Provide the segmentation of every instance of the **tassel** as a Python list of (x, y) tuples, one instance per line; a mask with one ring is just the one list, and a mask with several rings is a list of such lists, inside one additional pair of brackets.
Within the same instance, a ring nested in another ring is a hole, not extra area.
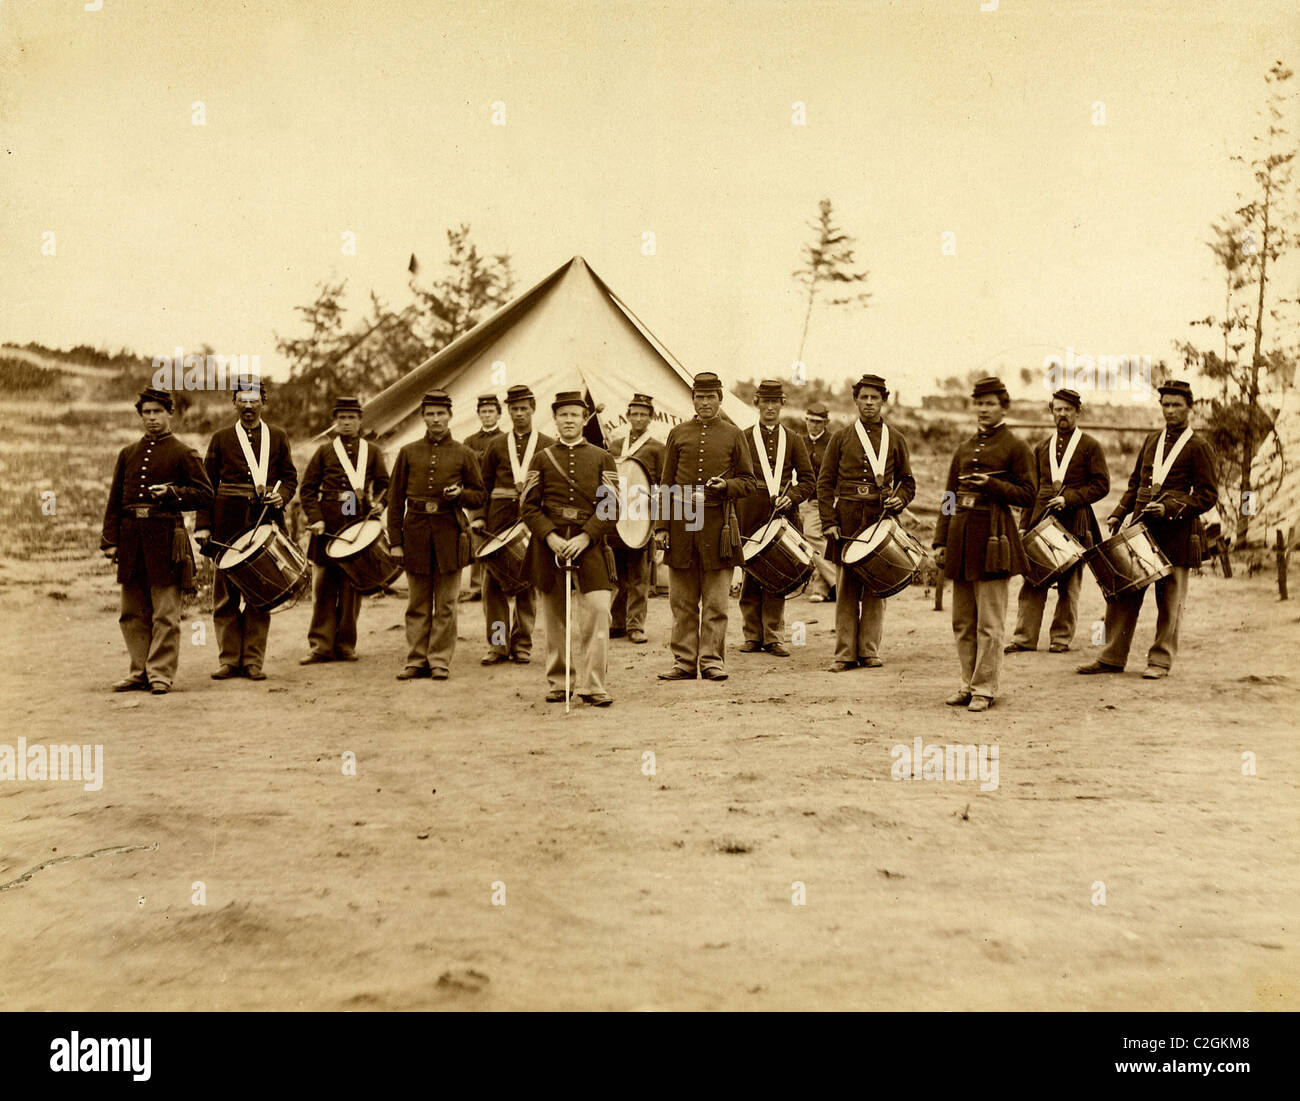
[(998, 558), (999, 562), (998, 571), (1004, 573), (1009, 573), (1011, 566), (1011, 556), (1009, 540), (1005, 535), (998, 536)]
[(997, 563), (998, 541), (995, 536), (990, 536), (986, 543), (986, 549), (984, 565), (984, 574), (992, 574), (997, 572)]

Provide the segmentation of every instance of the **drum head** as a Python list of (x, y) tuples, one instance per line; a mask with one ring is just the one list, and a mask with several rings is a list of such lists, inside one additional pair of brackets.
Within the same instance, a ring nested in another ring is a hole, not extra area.
[(489, 557), (498, 552), (505, 546), (521, 536), (521, 532), (527, 540), (529, 530), (524, 522), (519, 522), (507, 530), (488, 539), (477, 552), (477, 557), (481, 559)]
[(245, 561), (264, 546), (271, 538), (276, 530), (273, 524), (264, 524), (237, 537), (231, 547), (224, 552), (217, 561), (217, 569), (230, 569)]
[(622, 492), (616, 529), (619, 538), (628, 549), (640, 549), (649, 541), (652, 529), (652, 504), (649, 475), (641, 462), (633, 456), (616, 462)]
[(384, 529), (382, 522), (375, 517), (349, 526), (329, 541), (326, 547), (326, 555), (331, 558), (345, 558), (361, 552), (377, 540)]
[(843, 554), (843, 560), (847, 565), (858, 561), (877, 551), (884, 542), (891, 537), (894, 525), (892, 518), (887, 518), (877, 524), (869, 539), (865, 540), (858, 538), (849, 543), (848, 547)]
[(748, 560), (760, 554), (780, 535), (787, 523), (782, 517), (770, 521), (752, 535), (744, 542), (743, 557)]

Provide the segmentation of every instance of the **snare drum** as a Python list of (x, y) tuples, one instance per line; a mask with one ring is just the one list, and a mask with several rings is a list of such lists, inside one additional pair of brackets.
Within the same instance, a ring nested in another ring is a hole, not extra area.
[(1084, 555), (1086, 548), (1073, 537), (1054, 516), (1048, 515), (1023, 534), (1022, 541), (1027, 560), (1025, 576), (1033, 588), (1045, 588), (1059, 580), (1079, 563)]
[(620, 485), (619, 513), (615, 532), (610, 537), (611, 544), (633, 550), (642, 549), (649, 541), (652, 529), (651, 489), (649, 475), (642, 463), (633, 456), (616, 462)]
[(269, 611), (293, 597), (308, 573), (308, 560), (300, 549), (277, 524), (264, 524), (241, 535), (216, 561), (216, 567), (224, 572), (227, 579), (242, 593), (249, 605), (264, 611)]
[(401, 575), (403, 567), (392, 558), (383, 523), (375, 517), (350, 525), (326, 544), (326, 555), (340, 567), (358, 593), (369, 596), (386, 588)]
[(893, 517), (886, 517), (871, 529), (866, 539), (859, 537), (848, 541), (841, 555), (841, 564), (858, 577), (870, 595), (881, 598), (893, 596), (907, 588), (928, 560), (928, 556), (922, 545)]
[(783, 518), (773, 518), (744, 542), (744, 570), (766, 591), (781, 597), (788, 596), (806, 585), (813, 571), (813, 547), (789, 521)]
[(1137, 521), (1087, 551), (1083, 557), (1091, 569), (1105, 598), (1110, 601), (1127, 594), (1139, 591), (1156, 581), (1172, 574), (1173, 569), (1165, 555), (1143, 523)]
[(506, 531), (491, 537), (478, 549), (475, 556), (485, 567), (504, 592), (510, 596), (515, 596), (531, 587), (531, 581), (527, 568), (527, 554), (531, 536), (529, 528), (522, 522), (518, 522)]

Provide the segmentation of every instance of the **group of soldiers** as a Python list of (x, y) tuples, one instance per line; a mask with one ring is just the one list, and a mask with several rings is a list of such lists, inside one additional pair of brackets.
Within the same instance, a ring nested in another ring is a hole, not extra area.
[[(333, 437), (315, 451), (299, 484), (285, 432), (264, 422), (266, 391), (258, 382), (233, 392), (237, 422), (214, 433), (204, 460), (171, 435), (172, 397), (147, 388), (135, 403), (146, 434), (118, 455), (100, 547), (116, 563), (130, 672), (113, 690), (170, 691), (178, 663), (181, 596), (195, 568), (182, 513), (193, 510), (199, 552), (216, 557), (259, 522), (278, 523), (296, 493), (309, 523), (313, 606), (305, 664), (355, 660), (360, 596), (326, 545), (346, 526), (385, 515), (390, 555), (407, 573), (406, 659), (397, 679), (448, 679), (457, 638), (458, 604), (481, 599), (487, 647), (481, 664), (530, 663), (538, 603), (546, 625), (548, 702), (576, 697), (596, 707), (608, 707), (607, 654), (611, 637), (644, 644), (652, 558), (661, 552), (669, 577), (672, 665), (659, 680), (726, 680), (725, 640), (732, 579), (753, 533), (781, 517), (803, 533), (814, 554), (809, 599), (836, 604), (833, 673), (881, 667), (886, 605), (842, 559), (842, 550), (885, 517), (900, 515), (917, 494), (906, 438), (882, 417), (890, 392), (882, 376), (864, 374), (852, 388), (858, 417), (832, 434), (825, 405), (807, 409), (805, 434), (780, 424), (785, 395), (780, 381), (763, 381), (756, 391), (757, 424), (745, 431), (720, 414), (724, 388), (716, 373), (693, 378), (694, 418), (673, 426), (662, 444), (650, 434), (654, 397), (635, 393), (627, 409), (628, 432), (604, 449), (585, 437), (593, 412), (581, 391), (560, 392), (551, 404), (556, 438), (535, 428), (536, 397), (526, 385), (511, 386), (504, 397), (509, 429), (500, 430), (501, 403), (494, 394), (477, 399), (482, 429), (462, 443), (450, 438), (452, 398), (438, 389), (421, 399), (425, 434), (399, 450), (390, 475), (382, 451), (364, 437), (361, 402), (342, 396), (332, 405)], [(1076, 426), (1083, 401), (1075, 390), (1057, 390), (1049, 403), (1056, 431), (1032, 450), (1003, 423), (1011, 399), (1000, 379), (988, 376), (973, 386), (976, 431), (952, 455), (932, 542), (935, 561), (953, 583), (952, 614), (961, 685), (945, 702), (982, 712), (997, 700), (1003, 655), (1036, 649), (1049, 592), (1024, 580), (1012, 640), (1002, 646), (1010, 580), (1026, 572), (1022, 533), (1050, 514), (1086, 548), (1104, 538), (1092, 509), (1111, 489), (1102, 447)], [(1154, 587), (1159, 618), (1144, 677), (1164, 677), (1174, 662), (1189, 570), (1201, 562), (1200, 516), (1217, 501), (1213, 451), (1190, 427), (1191, 387), (1178, 380), (1158, 388), (1166, 428), (1147, 436), (1122, 499), (1106, 522), (1112, 534), (1130, 514), (1140, 518), (1173, 567)], [(220, 662), (212, 678), (262, 680), (270, 613), (251, 605), (217, 568), (212, 599)], [(634, 549), (617, 539), (620, 460), (642, 465), (661, 502), (690, 500), (692, 507), (659, 509), (653, 542)], [(785, 601), (746, 574), (739, 593), (745, 653), (785, 657)], [(476, 570), (464, 594), (461, 577), (486, 539), (522, 525), (529, 531), (525, 584), (504, 587), (492, 570)], [(1123, 672), (1146, 589), (1107, 601), (1105, 647), (1081, 674)], [(1082, 565), (1059, 578), (1048, 649), (1068, 652), (1075, 634)]]

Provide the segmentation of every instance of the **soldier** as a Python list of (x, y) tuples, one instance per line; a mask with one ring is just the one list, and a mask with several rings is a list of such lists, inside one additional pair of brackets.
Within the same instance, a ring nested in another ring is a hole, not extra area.
[[(829, 555), (840, 563), (844, 545), (886, 515), (899, 513), (914, 499), (915, 487), (907, 444), (903, 434), (882, 420), (881, 410), (890, 395), (883, 377), (866, 373), (853, 386), (853, 396), (860, 412), (857, 421), (833, 435), (821, 465), (816, 495)], [(882, 640), (886, 600), (867, 591), (856, 573), (840, 564), (836, 584), (836, 651), (829, 672), (842, 672), (856, 667), (879, 668), (884, 664), (879, 655)]]
[(961, 689), (945, 701), (949, 706), (966, 706), (969, 711), (986, 711), (996, 699), (1002, 652), (1005, 611), (1010, 577), (1024, 572), (1025, 556), (1009, 506), (1029, 507), (1036, 493), (1031, 450), (1002, 423), (1011, 399), (1000, 379), (990, 376), (975, 382), (973, 400), (978, 426), (977, 434), (960, 444), (951, 462), (933, 543), (939, 564), (953, 583), (953, 627), (962, 676)]
[(170, 431), (174, 400), (168, 392), (147, 387), (134, 405), (145, 430), (141, 440), (119, 451), (107, 503), (100, 545), (105, 557), (117, 563), (117, 581), (121, 585), (120, 626), (130, 660), (130, 675), (112, 685), (112, 691), (151, 690), (154, 695), (167, 694), (175, 679), (179, 659), (182, 591), (193, 586), (194, 563), (182, 512), (210, 507), (213, 491), (197, 452), (175, 438)]
[[(615, 561), (617, 590), (611, 611), (610, 639), (625, 635), (631, 643), (643, 644), (648, 641), (644, 631), (648, 604), (652, 544), (637, 548), (629, 548), (614, 540), (611, 544)], [(619, 463), (632, 458), (645, 469), (651, 488), (659, 484), (665, 451), (663, 444), (649, 434), (648, 427), (654, 415), (653, 397), (639, 393), (632, 396), (627, 409), (628, 434), (611, 441), (610, 450)]]
[(402, 447), (393, 468), (388, 515), (388, 534), (393, 558), (405, 566), (410, 590), (405, 620), (409, 651), (405, 666), (396, 679), (404, 681), (425, 677), (446, 681), (457, 638), (457, 600), (460, 572), (470, 561), (468, 522), (461, 509), (481, 507), (485, 498), (477, 461), (472, 450), (451, 438), (449, 428), (453, 401), (444, 390), (435, 390), (425, 394), (420, 408), (427, 428), (425, 436)]
[[(480, 419), (481, 429), (465, 438), (464, 443), (473, 450), (482, 470), (484, 455), (489, 444), (504, 434), (498, 425), (502, 409), (501, 404), (495, 394), (485, 394), (477, 399), (477, 415)], [(482, 578), (485, 568), (476, 560), (470, 565), (469, 588), (461, 591), (458, 598), (460, 602), (477, 601), (482, 598)], [(481, 525), (475, 526), (473, 522), (485, 516), (484, 510), (468, 510), (467, 514), (475, 531), (481, 530)]]
[[(1086, 548), (1102, 539), (1092, 505), (1109, 493), (1109, 474), (1100, 442), (1076, 427), (1082, 400), (1075, 390), (1061, 389), (1054, 392), (1050, 407), (1057, 431), (1033, 449), (1038, 488), (1033, 507), (1022, 512), (1021, 531), (1028, 531), (1050, 513)], [(1083, 568), (1082, 561), (1053, 583), (1057, 591), (1057, 605), (1049, 631), (1049, 651), (1055, 653), (1068, 652), (1074, 635)], [(1026, 575), (1019, 594), (1017, 622), (1012, 642), (1005, 647), (1005, 653), (1036, 650), (1049, 588), (1034, 586)]]
[[(808, 589), (810, 603), (821, 603), (835, 598), (835, 567), (825, 560), (826, 548), (816, 493), (813, 493), (799, 505), (804, 537), (815, 547), (814, 560), (815, 572)], [(825, 403), (810, 404), (805, 413), (805, 432), (803, 437), (815, 478), (819, 475), (823, 459), (832, 437), (829, 427), (829, 411)]]
[[(512, 432), (498, 434), (487, 447), (481, 466), (485, 491), (488, 495), (486, 518), (472, 520), (472, 529), (496, 535), (507, 531), (521, 520), (521, 494), (529, 467), (536, 453), (555, 443), (552, 438), (536, 430), (532, 424), (536, 406), (535, 396), (527, 385), (514, 385), (507, 392), (506, 407), (512, 423)], [(504, 591), (490, 570), (485, 570), (482, 584), (485, 626), (489, 649), (480, 662), (485, 666), (507, 661), (528, 664), (531, 659), (532, 637), (536, 614), (532, 589), (526, 589), (512, 597)], [(510, 603), (514, 599), (514, 615), (512, 620)]]
[[(204, 464), (215, 494), (211, 507), (198, 509), (195, 538), (205, 556), (215, 557), (261, 518), (262, 523), (284, 524), (283, 508), (296, 494), (297, 474), (286, 432), (261, 420), (266, 404), (266, 390), (260, 382), (239, 385), (233, 395), (239, 423), (219, 430), (211, 439)], [(220, 649), (219, 667), (211, 679), (223, 680), (242, 675), (254, 681), (266, 680), (263, 669), (271, 612), (251, 606), (233, 583), (228, 583), (223, 570), (216, 569), (213, 582), (213, 616)]]
[(670, 574), (670, 604), (673, 616), (671, 647), (675, 662), (672, 669), (658, 675), (661, 680), (709, 679), (725, 681), (725, 640), (728, 590), (732, 571), (743, 562), (741, 540), (733, 502), (755, 491), (758, 486), (742, 431), (721, 417), (722, 385), (717, 374), (706, 372), (695, 375), (692, 392), (696, 418), (673, 427), (668, 436), (661, 482), (663, 491), (658, 497), (657, 545), (665, 551)]
[[(605, 687), (611, 594), (614, 587), (612, 555), (604, 541), (618, 520), (617, 471), (611, 454), (582, 438), (589, 410), (581, 391), (558, 392), (551, 406), (560, 440), (531, 457), (523, 498), (523, 514), (533, 536), (529, 549), (530, 563), (546, 621), (548, 702), (563, 702), (566, 697), (566, 590), (571, 572), (574, 590), (568, 597), (577, 613), (576, 637), (570, 636), (577, 670), (577, 696), (593, 706), (608, 707), (614, 702)], [(570, 572), (558, 563), (572, 563)]]
[(337, 561), (325, 553), (329, 540), (350, 526), (382, 514), (390, 476), (381, 450), (361, 437), (362, 405), (357, 397), (338, 397), (332, 407), (335, 437), (319, 447), (307, 465), (299, 492), (311, 536), (307, 554), (313, 565), (313, 611), (308, 638), (310, 652), (299, 664), (358, 660), (355, 650), (361, 597)]
[[(755, 400), (760, 420), (745, 436), (752, 464), (760, 480), (757, 491), (742, 499), (736, 508), (741, 534), (749, 537), (775, 518), (786, 518), (799, 528), (798, 505), (816, 494), (815, 474), (802, 438), (780, 426), (781, 410), (785, 401), (782, 383), (778, 380), (763, 380), (757, 389)], [(783, 641), (785, 598), (764, 590), (753, 577), (745, 573), (740, 599), (745, 640), (740, 649), (742, 653), (765, 652), (778, 657), (788, 657), (790, 653)]]
[[(1154, 582), (1157, 611), (1156, 629), (1143, 677), (1150, 680), (1167, 677), (1177, 653), (1179, 624), (1188, 586), (1188, 570), (1200, 565), (1205, 540), (1200, 516), (1217, 503), (1214, 451), (1208, 442), (1192, 429), (1189, 422), (1193, 399), (1190, 383), (1176, 379), (1157, 388), (1166, 427), (1147, 436), (1133, 468), (1128, 487), (1107, 522), (1113, 535), (1127, 516), (1140, 521), (1169, 560), (1173, 573)], [(1080, 674), (1119, 673), (1124, 670), (1147, 588), (1143, 588), (1108, 601), (1105, 616), (1105, 646), (1097, 660), (1077, 669)]]

